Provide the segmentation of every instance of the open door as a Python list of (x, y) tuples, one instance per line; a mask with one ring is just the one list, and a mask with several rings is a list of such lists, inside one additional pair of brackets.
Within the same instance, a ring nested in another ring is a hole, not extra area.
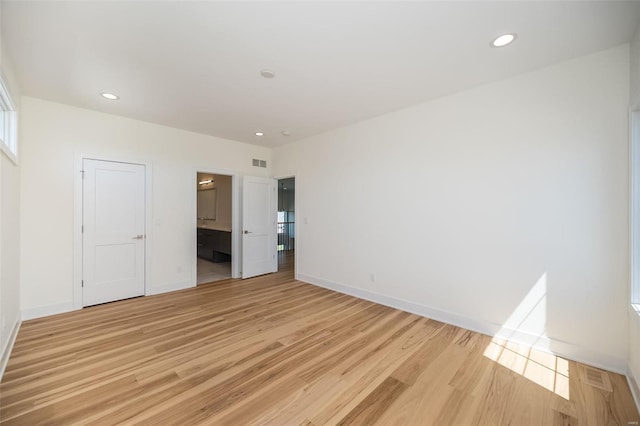
[(276, 220), (276, 180), (268, 178), (245, 176), (243, 180), (242, 213), (242, 278), (248, 278), (277, 271), (276, 242), (277, 231)]

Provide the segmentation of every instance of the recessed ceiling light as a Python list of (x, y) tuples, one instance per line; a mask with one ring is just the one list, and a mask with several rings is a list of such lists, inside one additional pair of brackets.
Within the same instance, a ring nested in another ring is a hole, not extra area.
[(284, 136), (290, 136), (291, 132), (290, 134), (290, 131), (284, 130), (280, 133)]
[(101, 96), (107, 99), (112, 100), (118, 100), (119, 98), (120, 97), (114, 94), (108, 93), (101, 93)]
[(256, 132), (255, 135), (258, 136), (264, 136), (264, 133), (262, 132)]
[(492, 41), (491, 46), (494, 47), (503, 47), (511, 43), (516, 39), (517, 35), (518, 34), (512, 33), (507, 33), (509, 34), (504, 34), (498, 37), (494, 40)]
[(272, 78), (276, 75), (275, 74), (272, 70), (267, 69), (263, 69), (260, 73), (264, 78)]

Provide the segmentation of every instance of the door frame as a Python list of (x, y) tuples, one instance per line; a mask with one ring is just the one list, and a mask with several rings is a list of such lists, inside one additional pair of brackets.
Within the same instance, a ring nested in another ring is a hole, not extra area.
[[(298, 245), (300, 236), (299, 229), (299, 221), (300, 217), (298, 211), (299, 213), (299, 198), (297, 194), (298, 190), (298, 177), (296, 172), (292, 174), (278, 175), (274, 178), (277, 182), (281, 179), (295, 178), (295, 193), (294, 198), (295, 219), (294, 230), (295, 235), (294, 242), (294, 279), (298, 280), (298, 266), (299, 258), (298, 251), (299, 245)], [(277, 216), (278, 200), (278, 191), (276, 191), (276, 214)]]
[[(201, 173), (230, 176), (232, 180), (232, 213), (231, 258), (231, 278), (241, 278), (241, 250), (242, 246), (241, 233), (241, 209), (240, 190), (241, 180), (238, 173), (233, 171), (208, 167), (195, 167), (191, 175), (193, 179), (192, 182), (197, 182), (197, 173)], [(191, 193), (191, 207), (190, 212), (193, 232), (192, 241), (192, 267), (193, 287), (197, 286), (197, 187), (195, 187)]]
[(148, 295), (149, 288), (148, 284), (148, 276), (150, 269), (150, 260), (149, 249), (153, 240), (152, 213), (152, 164), (150, 161), (142, 160), (127, 159), (102, 156), (76, 154), (74, 161), (74, 195), (73, 220), (73, 310), (83, 309), (82, 302), (83, 258), (82, 251), (83, 247), (82, 234), (83, 204), (83, 180), (82, 176), (83, 164), (83, 159), (92, 160), (132, 164), (136, 164), (145, 166), (145, 223), (144, 255), (145, 259), (144, 264), (144, 296)]

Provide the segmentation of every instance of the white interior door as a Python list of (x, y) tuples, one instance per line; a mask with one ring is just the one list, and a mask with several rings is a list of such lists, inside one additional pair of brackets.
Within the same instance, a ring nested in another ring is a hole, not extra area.
[(145, 165), (83, 159), (83, 289), (82, 294), (83, 306), (88, 306), (143, 295), (145, 287)]
[(276, 246), (277, 239), (276, 214), (276, 180), (267, 178), (244, 176), (243, 181), (242, 228), (242, 279), (277, 271)]

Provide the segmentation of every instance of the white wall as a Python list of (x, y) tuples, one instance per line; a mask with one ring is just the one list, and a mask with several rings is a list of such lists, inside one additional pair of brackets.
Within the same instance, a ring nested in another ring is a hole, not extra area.
[(1, 151), (0, 156), (0, 379), (10, 355), (10, 350), (17, 333), (21, 318), (20, 313), (19, 260), (19, 168)]
[[(629, 342), (628, 365), (628, 374), (637, 404), (640, 406), (640, 389), (638, 385), (640, 382), (640, 313), (630, 308), (630, 303), (626, 303), (629, 308)], [(640, 26), (634, 36), (631, 42), (630, 55), (631, 66), (630, 67), (630, 111), (640, 111)], [(636, 166), (640, 166), (639, 162)], [(635, 201), (640, 203), (640, 200)]]
[(19, 169), (4, 153), (0, 153), (0, 360), (10, 342), (12, 335), (20, 320), (19, 257)]
[(229, 174), (267, 176), (271, 170), (252, 167), (252, 158), (271, 159), (271, 150), (255, 146), (77, 108), (23, 96), (22, 109), (21, 197), (21, 305), (26, 318), (70, 309), (73, 296), (73, 269), (74, 161), (82, 155), (125, 161), (145, 161), (152, 164), (152, 219), (147, 232), (148, 253), (151, 262), (147, 277), (147, 292), (154, 293), (195, 285), (196, 231), (196, 196), (194, 186), (197, 170), (228, 170)]
[[(9, 354), (8, 350), (12, 340), (15, 336), (20, 321), (19, 258), (19, 168), (4, 153), (0, 152), (0, 378)], [(0, 71), (9, 91), (15, 106), (19, 112), (20, 104), (20, 88), (10, 60), (6, 53), (0, 36)]]
[[(298, 238), (298, 274), (301, 279), (404, 308), (489, 333), (513, 334), (520, 340), (531, 340), (560, 354), (619, 371), (626, 371), (627, 346), (628, 216), (628, 153), (629, 45), (625, 45), (379, 117), (275, 149), (275, 176), (296, 175)], [(537, 306), (529, 291), (545, 287), (544, 297)]]

